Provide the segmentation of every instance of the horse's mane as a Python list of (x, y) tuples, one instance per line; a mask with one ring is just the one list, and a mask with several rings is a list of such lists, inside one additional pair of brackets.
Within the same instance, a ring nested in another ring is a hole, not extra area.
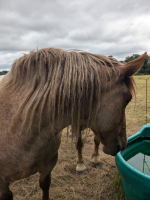
[[(20, 115), (22, 111), (28, 103), (28, 109), (26, 109), (26, 114), (24, 123), (28, 123), (28, 127), (31, 128), (37, 109), (40, 117), (39, 126), (40, 129), (43, 112), (47, 114), (47, 119), (54, 124), (56, 117), (61, 122), (65, 113), (68, 118), (71, 117), (71, 122), (72, 126), (78, 129), (80, 125), (80, 120), (87, 117), (88, 125), (100, 107), (101, 87), (101, 77), (104, 76), (106, 77), (111, 76), (107, 70), (101, 70), (110, 67), (115, 74), (117, 74), (117, 68), (121, 63), (112, 57), (108, 57), (76, 50), (64, 50), (52, 48), (40, 49), (42, 50), (33, 51), (28, 54), (25, 54), (14, 62), (9, 73), (9, 80), (6, 85), (6, 86), (11, 88), (13, 92), (17, 92), (26, 84), (29, 86), (28, 91), (24, 99), (20, 104), (21, 105), (18, 109), (16, 116)], [(128, 78), (127, 85), (132, 92), (134, 90), (133, 78)], [(33, 101), (30, 101), (31, 97)], [(85, 111), (87, 112), (85, 117)]]

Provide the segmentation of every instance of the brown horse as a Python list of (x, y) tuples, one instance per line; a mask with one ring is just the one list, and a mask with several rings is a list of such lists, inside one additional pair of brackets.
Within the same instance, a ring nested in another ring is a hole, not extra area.
[(69, 125), (72, 125), (72, 130), (77, 137), (79, 137), (81, 128), (88, 127), (92, 129), (97, 139), (104, 145), (103, 149), (105, 153), (115, 156), (117, 152), (125, 148), (127, 143), (126, 135), (125, 116), (125, 108), (132, 97), (131, 93), (134, 91), (134, 82), (132, 75), (140, 69), (146, 57), (146, 53), (139, 58), (126, 64), (122, 64), (111, 58), (100, 55), (77, 51), (66, 51), (59, 49), (50, 48), (30, 52), (14, 62), (10, 71), (0, 82), (0, 200), (12, 200), (13, 196), (8, 184), (12, 181), (22, 179), (40, 171), (40, 178), (39, 183), (42, 190), (42, 200), (49, 200), (49, 189), (51, 181), (51, 173), (57, 161), (58, 155), (58, 150), (61, 138), (61, 130)]

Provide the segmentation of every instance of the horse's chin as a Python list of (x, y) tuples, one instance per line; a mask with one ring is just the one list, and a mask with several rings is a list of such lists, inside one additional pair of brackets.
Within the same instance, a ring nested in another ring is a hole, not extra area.
[(104, 153), (112, 156), (116, 156), (118, 152), (118, 150), (113, 150), (108, 148), (104, 146), (103, 147), (103, 151)]

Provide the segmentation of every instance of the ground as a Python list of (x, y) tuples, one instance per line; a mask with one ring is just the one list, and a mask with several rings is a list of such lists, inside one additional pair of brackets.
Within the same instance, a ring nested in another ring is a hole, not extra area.
[[(127, 199), (124, 194), (122, 189), (121, 178), (116, 167), (115, 158), (111, 156), (107, 155), (102, 152), (102, 145), (100, 145), (99, 153), (102, 166), (101, 170), (90, 167), (89, 164), (94, 145), (93, 140), (93, 134), (91, 131), (88, 135), (83, 135), (84, 141), (84, 150), (83, 148), (84, 163), (88, 170), (88, 174), (80, 176), (76, 174), (75, 170), (77, 157), (77, 153), (74, 144), (70, 138), (67, 138), (66, 129), (63, 132), (62, 142), (59, 151), (59, 158), (56, 166), (52, 173), (52, 182), (50, 190), (50, 194), (51, 200), (104, 200), (123, 200)], [(150, 79), (150, 76), (136, 76), (135, 78), (137, 86), (136, 102), (134, 97), (132, 101), (128, 106), (126, 110), (127, 126), (127, 135), (130, 136), (139, 131), (139, 130), (146, 122), (145, 118), (146, 110), (145, 108), (146, 104), (146, 79)], [(39, 174), (36, 174), (24, 180), (17, 181), (11, 184), (10, 187), (13, 192), (14, 196), (14, 200), (41, 200), (41, 191), (38, 184), (39, 180)], [(149, 91), (148, 93), (148, 109), (147, 114), (150, 114), (150, 96)], [(150, 80), (148, 80), (148, 91), (150, 90)], [(147, 122), (150, 122), (149, 117)]]

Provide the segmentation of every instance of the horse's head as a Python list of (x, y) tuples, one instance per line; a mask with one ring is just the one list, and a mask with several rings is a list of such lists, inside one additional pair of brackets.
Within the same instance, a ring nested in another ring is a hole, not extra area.
[(91, 127), (94, 132), (98, 137), (101, 143), (104, 145), (103, 150), (105, 153), (114, 156), (121, 150), (125, 149), (127, 144), (126, 127), (125, 109), (128, 103), (131, 101), (132, 97), (131, 90), (132, 92), (133, 83), (133, 79), (132, 75), (136, 73), (142, 66), (144, 62), (146, 55), (146, 53), (137, 59), (130, 62), (124, 64), (120, 64), (118, 68), (119, 72), (119, 76), (117, 80), (112, 76), (112, 78), (108, 80), (107, 85), (102, 85), (101, 102), (100, 108), (96, 117), (96, 120), (93, 120)]

